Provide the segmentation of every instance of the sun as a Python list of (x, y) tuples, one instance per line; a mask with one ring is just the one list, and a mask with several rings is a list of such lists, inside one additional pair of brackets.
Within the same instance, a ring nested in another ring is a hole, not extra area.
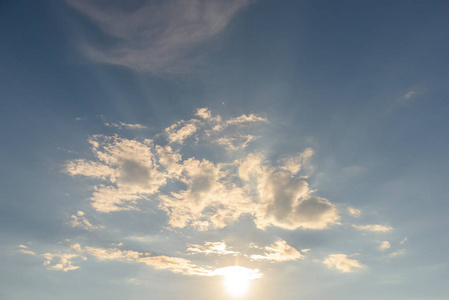
[(239, 266), (230, 266), (224, 268), (218, 269), (215, 273), (224, 277), (224, 286), (227, 292), (233, 297), (241, 297), (245, 296), (248, 292), (250, 285), (251, 281), (262, 276), (259, 270), (255, 269), (251, 269)]

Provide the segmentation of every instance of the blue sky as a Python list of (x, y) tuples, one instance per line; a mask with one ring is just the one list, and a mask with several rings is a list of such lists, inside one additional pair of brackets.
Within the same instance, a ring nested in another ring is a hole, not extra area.
[(0, 298), (5, 299), (330, 299), (444, 300), (448, 295), (447, 180), (449, 140), (448, 135), (448, 1), (269, 1), (223, 0), (115, 1), (93, 0), (4, 1), (0, 2), (1, 185)]

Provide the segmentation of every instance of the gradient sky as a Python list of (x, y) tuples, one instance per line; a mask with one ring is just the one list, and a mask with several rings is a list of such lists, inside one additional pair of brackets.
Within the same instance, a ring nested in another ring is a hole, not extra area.
[[(331, 1), (169, 0), (165, 1), (71, 0), (4, 0), (0, 2), (0, 77), (1, 123), (0, 298), (5, 300), (108, 299), (142, 299), (355, 300), (448, 300), (448, 211), (449, 95), (449, 1), (419, 1)], [(250, 286), (245, 294), (236, 298), (225, 286), (240, 276)]]

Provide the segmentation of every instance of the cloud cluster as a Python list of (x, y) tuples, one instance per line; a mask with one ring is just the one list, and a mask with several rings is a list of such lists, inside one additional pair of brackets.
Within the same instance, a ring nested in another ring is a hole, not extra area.
[[(151, 138), (141, 141), (134, 139), (126, 139), (116, 135), (112, 136), (94, 135), (89, 140), (96, 160), (79, 159), (67, 162), (64, 171), (73, 176), (87, 176), (102, 182), (93, 187), (91, 200), (93, 208), (100, 212), (107, 213), (118, 211), (138, 209), (138, 202), (143, 200), (158, 201), (159, 208), (167, 213), (169, 226), (180, 228), (189, 226), (202, 230), (213, 228), (222, 228), (233, 223), (243, 215), (251, 215), (258, 228), (263, 229), (269, 226), (274, 226), (289, 230), (298, 228), (315, 229), (323, 229), (338, 222), (339, 216), (335, 205), (326, 199), (313, 195), (304, 177), (300, 175), (301, 168), (309, 163), (313, 150), (309, 148), (299, 153), (289, 156), (285, 156), (274, 162), (269, 160), (260, 152), (251, 152), (246, 150), (249, 140), (239, 140), (243, 132), (249, 132), (255, 125), (269, 122), (265, 117), (253, 114), (236, 117), (225, 120), (219, 115), (214, 115), (206, 108), (196, 110), (195, 118), (185, 121), (181, 120), (165, 129), (162, 136), (166, 136), (166, 143), (156, 144)], [(225, 147), (236, 159), (217, 162), (193, 157), (184, 157), (183, 148), (191, 142)], [(234, 141), (232, 148), (222, 140)], [(170, 191), (161, 192), (161, 187), (169, 187)]]
[(190, 71), (200, 62), (205, 54), (203, 50), (205, 45), (224, 30), (234, 16), (248, 5), (249, 0), (212, 0), (208, 1), (194, 0), (140, 1), (122, 1), (80, 0), (65, 0), (68, 5), (85, 15), (111, 40), (109, 43), (97, 44), (85, 41), (80, 46), (86, 56), (99, 62), (123, 66), (140, 71), (147, 71), (161, 75), (185, 73)]

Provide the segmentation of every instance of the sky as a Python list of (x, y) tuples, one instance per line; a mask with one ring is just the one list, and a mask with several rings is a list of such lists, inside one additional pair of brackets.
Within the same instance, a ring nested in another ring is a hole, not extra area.
[(442, 0), (425, 1), (313, 0), (290, 1), (248, 0), (123, 0), (4, 0), (0, 2), (1, 195), (0, 200), (0, 298), (6, 300), (27, 299), (133, 299), (352, 300), (448, 300), (448, 212), (449, 124), (449, 67), (449, 2)]

